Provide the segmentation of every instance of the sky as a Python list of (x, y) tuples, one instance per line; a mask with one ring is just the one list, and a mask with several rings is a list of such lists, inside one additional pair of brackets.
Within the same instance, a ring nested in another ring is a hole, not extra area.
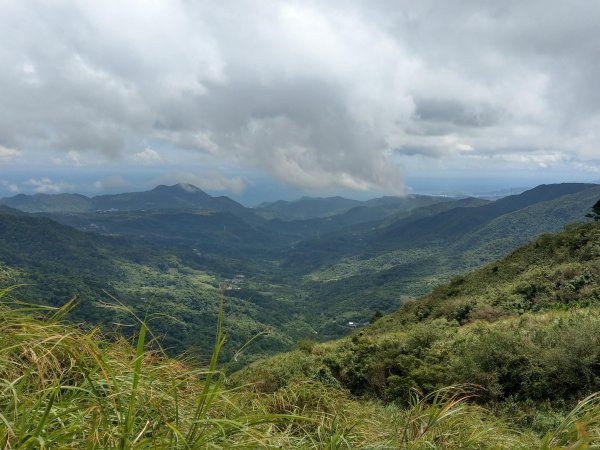
[(143, 190), (158, 184), (191, 183), (213, 193), (223, 193), (248, 203), (295, 196), (339, 194), (359, 198), (415, 192), (486, 191), (564, 181), (599, 181), (600, 173), (600, 2), (585, 0), (472, 1), (332, 0), (325, 1), (167, 0), (1, 0), (0, 11), (0, 194), (78, 192), (89, 194)]

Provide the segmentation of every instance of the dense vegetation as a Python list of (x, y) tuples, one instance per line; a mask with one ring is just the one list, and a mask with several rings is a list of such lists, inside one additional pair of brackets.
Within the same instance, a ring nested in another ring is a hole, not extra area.
[(254, 383), (259, 391), (274, 392), (309, 381), (344, 390), (360, 398), (377, 399), (386, 403), (410, 405), (412, 389), (430, 395), (449, 385), (472, 385), (472, 400), (494, 412), (497, 418), (519, 429), (543, 433), (560, 422), (566, 412), (577, 400), (600, 390), (600, 269), (600, 223), (570, 225), (564, 232), (554, 235), (545, 235), (501, 260), (454, 279), (421, 299), (407, 304), (396, 313), (374, 319), (374, 323), (341, 340), (324, 344), (304, 340), (295, 351), (253, 364), (236, 374), (237, 383)]
[[(186, 351), (202, 359), (207, 359), (205, 344), (210, 338), (217, 315), (217, 302), (225, 279), (204, 270), (197, 264), (185, 264), (175, 253), (129, 238), (118, 238), (77, 231), (48, 219), (4, 211), (0, 216), (0, 281), (4, 286), (18, 285), (18, 294), (31, 303), (60, 306), (76, 295), (79, 305), (68, 315), (72, 320), (104, 325), (104, 329), (111, 330), (117, 325), (122, 333), (131, 334), (131, 318), (105, 307), (106, 303), (120, 302), (131, 307), (140, 316), (147, 315), (156, 333), (161, 337), (163, 346), (172, 354)], [(250, 302), (241, 289), (227, 292), (225, 324), (235, 330), (224, 353), (229, 355), (245, 342), (257, 334), (263, 334), (255, 349), (256, 354), (269, 353), (289, 347), (294, 339), (294, 335), (279, 331), (268, 324), (286, 322), (281, 315), (281, 303), (275, 305), (267, 296)], [(244, 282), (234, 286), (244, 286), (251, 282)], [(230, 276), (234, 277), (235, 265)]]
[[(56, 212), (31, 215), (0, 206), (0, 261), (6, 285), (21, 284), (19, 295), (31, 302), (59, 306), (76, 295), (80, 304), (68, 318), (101, 325), (110, 331), (117, 325), (126, 336), (132, 334), (130, 319), (102, 305), (119, 300), (141, 316), (148, 315), (165, 348), (173, 356), (184, 351), (204, 361), (208, 356), (202, 345), (210, 335), (217, 312), (215, 301), (223, 287), (225, 296), (225, 324), (230, 330), (229, 342), (222, 352), (230, 357), (238, 346), (260, 333), (251, 351), (238, 359), (239, 365), (255, 357), (289, 349), (303, 337), (323, 341), (346, 335), (356, 324), (365, 325), (377, 311), (390, 312), (463, 272), (500, 257), (539, 234), (559, 229), (566, 223), (581, 220), (600, 196), (600, 186), (583, 184), (547, 185), (494, 202), (478, 199), (453, 199), (423, 196), (385, 197), (358, 204), (332, 199), (304, 199), (306, 220), (265, 219), (266, 210), (253, 210), (224, 199), (212, 197), (191, 186), (160, 186), (152, 191), (94, 198), (105, 206), (117, 205), (121, 208), (87, 212), (58, 212), (71, 197), (76, 210), (82, 196), (18, 196), (11, 199), (30, 206), (41, 201), (44, 209)], [(151, 205), (170, 206), (176, 209), (144, 209)], [(223, 209), (205, 209), (210, 206), (223, 205)]]
[(600, 390), (600, 286), (600, 222), (569, 226), (562, 234), (546, 235), (501, 260), (455, 279), (390, 315), (373, 317), (374, 323), (340, 340), (324, 344), (303, 340), (294, 351), (258, 361), (228, 377), (226, 359), (218, 358), (229, 327), (221, 322), (223, 305), (216, 317), (216, 336), (203, 342), (211, 361), (206, 368), (196, 369), (193, 364), (167, 358), (154, 336), (152, 323), (136, 319), (124, 305), (113, 305), (121, 316), (134, 318), (137, 330), (128, 340), (100, 333), (96, 328), (61, 325), (61, 320), (72, 304), (53, 310), (14, 305), (18, 290), (0, 294), (13, 308), (2, 307), (0, 317), (0, 438), (4, 448), (276, 448), (410, 448), (583, 449), (600, 445), (600, 399), (593, 393)]

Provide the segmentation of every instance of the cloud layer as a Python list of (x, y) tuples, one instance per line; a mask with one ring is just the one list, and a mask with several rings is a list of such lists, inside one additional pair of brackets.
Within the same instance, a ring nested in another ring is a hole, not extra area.
[[(141, 0), (92, 2), (69, 0), (7, 0), (0, 7), (0, 29), (4, 30), (0, 50), (0, 162), (17, 156), (83, 164), (115, 159), (134, 164), (165, 164), (197, 153), (230, 164), (263, 170), (285, 183), (310, 189), (381, 189), (402, 192), (402, 172), (410, 169), (415, 158), (428, 159), (451, 168), (561, 167), (562, 163), (594, 172), (600, 168), (599, 132), (600, 128), (600, 31), (600, 3), (585, 1), (377, 1), (229, 1)], [(207, 168), (212, 184), (242, 190), (243, 180), (226, 179)], [(49, 192), (49, 183), (42, 183), (36, 189)]]

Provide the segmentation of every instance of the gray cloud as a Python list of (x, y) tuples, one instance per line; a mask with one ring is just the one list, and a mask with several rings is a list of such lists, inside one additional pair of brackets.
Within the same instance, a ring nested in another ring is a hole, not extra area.
[(127, 188), (129, 184), (122, 176), (118, 175), (111, 175), (103, 179), (95, 181), (93, 185), (94, 190), (101, 192), (120, 190)]
[(433, 98), (425, 98), (421, 99), (415, 99), (416, 107), (414, 118), (416, 122), (445, 123), (454, 127), (488, 127), (499, 123), (502, 118), (502, 112), (496, 107), (489, 103), (470, 103), (462, 102), (456, 99), (448, 100)]
[(0, 55), (0, 146), (39, 158), (57, 159), (57, 154), (77, 151), (81, 162), (108, 159), (134, 161), (150, 149), (167, 162), (191, 150), (231, 164), (262, 169), (283, 182), (310, 189), (339, 188), (403, 190), (398, 158), (419, 156), (491, 167), (496, 163), (541, 166), (572, 161), (586, 168), (597, 160), (600, 119), (600, 56), (599, 37), (600, 3), (583, 1), (473, 1), (448, 2), (284, 1), (187, 2), (183, 0), (86, 2), (80, 1), (8, 0), (1, 5), (0, 27), (4, 32)]

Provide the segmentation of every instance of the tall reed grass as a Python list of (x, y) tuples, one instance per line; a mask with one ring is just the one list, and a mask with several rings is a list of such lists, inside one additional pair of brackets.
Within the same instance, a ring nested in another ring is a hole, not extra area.
[(89, 329), (63, 323), (64, 316), (75, 304), (75, 299), (61, 308), (49, 308), (8, 301), (9, 290), (0, 290), (0, 297), (5, 304), (0, 305), (0, 449), (121, 449), (289, 448), (340, 449), (364, 448), (369, 449), (539, 448), (544, 450), (597, 448), (600, 443), (600, 396), (590, 396), (579, 404), (556, 429), (541, 438), (529, 432), (511, 430), (503, 422), (469, 400), (474, 392), (465, 386), (450, 387), (423, 397), (415, 392), (408, 408), (355, 398), (339, 388), (312, 381), (293, 384), (268, 395), (246, 387), (229, 388), (226, 382), (227, 365), (219, 364), (219, 354), (226, 340), (222, 324), (223, 306), (221, 301), (210, 363), (202, 369), (165, 356), (143, 319), (139, 320), (139, 329), (132, 342), (122, 337), (107, 339), (98, 328)]
[[(265, 414), (258, 410), (245, 411), (233, 404), (223, 384), (225, 371), (217, 367), (218, 357), (225, 340), (222, 325), (223, 306), (221, 302), (210, 364), (207, 368), (199, 369), (166, 357), (159, 347), (146, 341), (149, 334), (146, 323), (141, 319), (134, 347), (126, 339), (106, 340), (97, 328), (87, 331), (60, 322), (74, 304), (73, 300), (61, 308), (55, 309), (15, 303), (0, 307), (0, 449), (52, 448), (71, 449), (197, 448), (248, 446), (262, 446), (268, 435), (266, 424), (301, 419), (290, 415)], [(0, 296), (5, 298), (9, 290), (2, 290)], [(31, 313), (39, 317), (33, 320)]]

